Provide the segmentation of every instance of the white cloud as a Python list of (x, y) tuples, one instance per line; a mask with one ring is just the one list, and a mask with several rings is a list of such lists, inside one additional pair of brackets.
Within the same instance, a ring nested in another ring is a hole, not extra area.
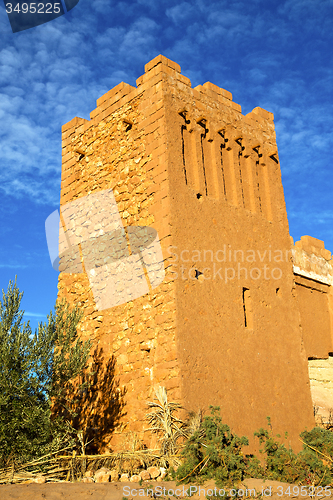
[(196, 6), (187, 2), (182, 2), (180, 3), (174, 7), (170, 8), (166, 10), (166, 14), (173, 22), (178, 24), (179, 23), (183, 22), (188, 17), (193, 15), (195, 11), (196, 7)]
[(47, 315), (42, 313), (37, 313), (26, 311), (24, 312), (24, 316), (30, 317), (43, 318), (47, 318)]

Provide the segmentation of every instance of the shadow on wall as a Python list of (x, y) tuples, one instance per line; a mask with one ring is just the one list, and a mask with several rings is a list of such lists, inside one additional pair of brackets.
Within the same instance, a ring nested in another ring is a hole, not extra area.
[[(115, 369), (116, 359), (113, 355), (106, 363), (104, 360), (103, 349), (97, 347), (92, 355), (93, 361), (86, 373), (82, 377), (82, 382), (86, 386), (72, 397), (70, 401), (70, 410), (77, 414), (72, 421), (73, 427), (78, 430), (83, 430), (83, 441), (87, 445), (85, 451), (87, 454), (94, 453), (101, 453), (108, 444), (114, 431), (119, 425), (121, 419), (127, 414), (124, 410), (125, 404), (124, 397), (126, 393), (126, 388), (119, 388), (119, 381), (115, 377)], [(73, 387), (68, 392), (69, 395), (72, 389), (74, 395)]]

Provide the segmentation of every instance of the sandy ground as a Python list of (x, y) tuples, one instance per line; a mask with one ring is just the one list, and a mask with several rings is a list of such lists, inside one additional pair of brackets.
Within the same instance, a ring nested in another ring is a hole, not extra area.
[[(186, 490), (190, 485), (181, 486), (172, 481), (162, 482), (147, 481), (141, 485), (138, 483), (122, 482), (106, 483), (102, 484), (70, 483), (25, 484), (17, 485), (0, 485), (0, 500), (7, 500), (17, 499), (28, 500), (121, 500), (125, 497), (129, 500), (141, 499), (145, 500), (153, 498), (159, 499), (177, 499), (190, 498), (186, 494)], [(235, 491), (225, 488), (237, 500), (242, 497), (252, 498), (259, 497), (263, 500), (268, 497), (277, 500), (283, 498), (294, 498), (307, 499), (311, 497), (305, 494), (310, 491), (304, 489), (301, 495), (300, 487), (275, 481), (265, 481), (258, 479), (246, 479), (239, 487), (243, 492), (238, 497)], [(218, 493), (218, 489), (213, 481), (209, 481), (200, 486), (192, 485), (191, 500), (205, 500), (207, 495)], [(333, 493), (316, 490), (314, 495), (318, 500), (333, 497)], [(146, 496), (147, 488), (150, 490)]]

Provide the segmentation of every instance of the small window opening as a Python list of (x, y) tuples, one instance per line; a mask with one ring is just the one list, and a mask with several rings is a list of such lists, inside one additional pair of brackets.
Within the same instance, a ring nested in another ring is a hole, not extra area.
[(85, 156), (85, 151), (83, 149), (79, 148), (78, 148), (74, 151), (79, 155), (78, 160), (79, 161), (81, 161)]
[(127, 132), (131, 130), (133, 126), (133, 123), (127, 120), (123, 120), (124, 128), (125, 128), (125, 132)]
[(203, 273), (196, 269), (195, 270), (195, 278), (198, 279), (199, 277), (199, 276), (203, 275)]

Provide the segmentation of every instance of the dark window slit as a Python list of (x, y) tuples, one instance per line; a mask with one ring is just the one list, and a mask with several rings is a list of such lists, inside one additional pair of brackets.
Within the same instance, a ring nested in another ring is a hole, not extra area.
[(181, 128), (182, 146), (182, 151), (183, 165), (183, 169), (185, 180), (186, 186), (188, 182), (187, 177), (186, 167), (185, 156), (185, 149), (184, 134), (184, 130), (186, 130), (186, 125), (182, 125)]
[(222, 139), (222, 141), (220, 145), (220, 161), (222, 177), (223, 185), (223, 193), (226, 200), (226, 187), (224, 170), (223, 155), (223, 150), (226, 146), (227, 139), (225, 138), (224, 131), (220, 130), (218, 133)]
[(206, 197), (208, 195), (208, 191), (206, 175), (205, 163), (204, 152), (203, 141), (206, 137), (208, 130), (206, 127), (206, 121), (207, 120), (203, 119), (197, 122), (204, 130), (204, 131), (201, 135), (201, 144), (202, 164), (203, 172), (204, 176), (205, 188)]
[(247, 287), (243, 287), (242, 294), (243, 304), (244, 324), (245, 328), (253, 329), (253, 316), (251, 299), (250, 295), (250, 291)]
[(241, 191), (242, 197), (243, 206), (245, 209), (245, 202), (243, 186), (242, 172), (241, 163), (242, 150), (246, 149), (242, 146), (242, 139), (240, 138), (241, 139), (237, 139), (236, 142), (240, 147), (239, 151), (238, 152), (238, 158), (239, 174)]
[(256, 161), (256, 170), (255, 168), (257, 187), (258, 194), (259, 206), (260, 211), (262, 214), (262, 206), (260, 192), (259, 172), (259, 164), (260, 164), (259, 160), (262, 156), (259, 151), (259, 146), (254, 148), (253, 149), (259, 158)]

